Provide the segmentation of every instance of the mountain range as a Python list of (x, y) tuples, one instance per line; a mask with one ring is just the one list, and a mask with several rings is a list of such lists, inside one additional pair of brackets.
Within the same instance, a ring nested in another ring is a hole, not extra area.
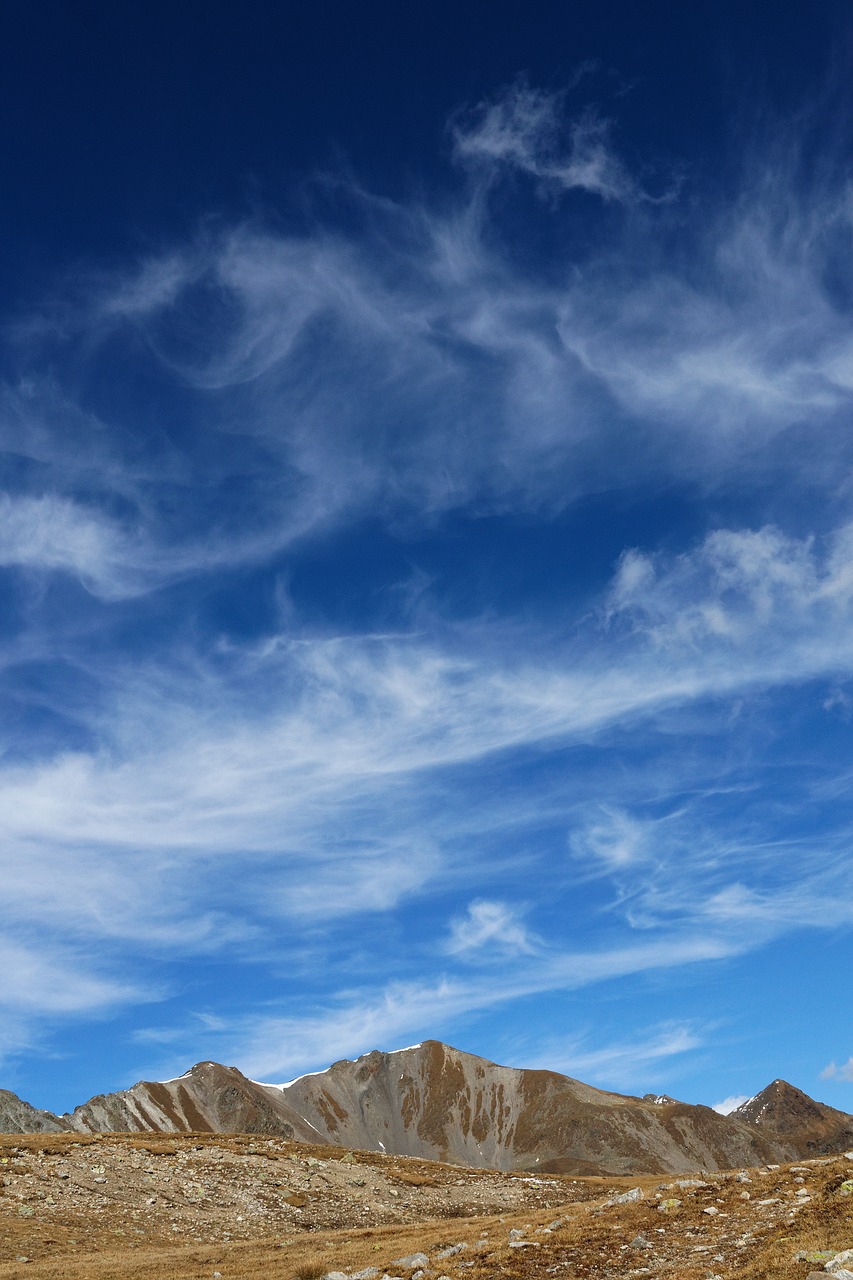
[(9, 1091), (0, 1090), (0, 1132), (210, 1132), (267, 1134), (319, 1145), (386, 1152), (476, 1167), (572, 1174), (680, 1173), (698, 1169), (713, 1170), (807, 1158), (853, 1147), (853, 1117), (818, 1102), (779, 1079), (729, 1115), (662, 1096), (634, 1097), (603, 1091), (556, 1072), (503, 1067), (433, 1040), (391, 1053), (375, 1051), (281, 1085), (252, 1082), (237, 1069), (212, 1062), (200, 1062), (178, 1078), (162, 1082), (139, 1082), (127, 1090), (96, 1096), (63, 1117), (31, 1106)]

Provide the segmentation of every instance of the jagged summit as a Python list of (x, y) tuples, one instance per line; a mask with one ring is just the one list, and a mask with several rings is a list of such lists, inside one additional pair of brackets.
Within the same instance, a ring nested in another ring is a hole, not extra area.
[(81, 1132), (207, 1132), (268, 1134), (309, 1143), (387, 1152), (483, 1168), (581, 1174), (594, 1173), (688, 1172), (780, 1161), (853, 1146), (853, 1118), (822, 1105), (779, 1079), (729, 1117), (655, 1093), (639, 1098), (603, 1091), (553, 1071), (504, 1067), (433, 1040), (389, 1053), (376, 1050), (280, 1085), (250, 1081), (240, 1070), (205, 1060), (170, 1081), (137, 1083), (127, 1090), (96, 1096), (63, 1118), (39, 1111), (0, 1091), (0, 1129), (17, 1132), (64, 1129)]

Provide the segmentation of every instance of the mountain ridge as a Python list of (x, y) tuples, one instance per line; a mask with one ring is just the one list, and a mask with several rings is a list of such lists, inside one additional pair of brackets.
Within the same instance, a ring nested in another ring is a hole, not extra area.
[(853, 1146), (853, 1117), (817, 1102), (779, 1079), (728, 1116), (658, 1094), (642, 1098), (600, 1090), (554, 1071), (504, 1067), (432, 1040), (393, 1052), (374, 1051), (279, 1085), (252, 1081), (236, 1068), (205, 1060), (168, 1082), (138, 1082), (126, 1090), (96, 1095), (63, 1117), (39, 1110), (0, 1089), (0, 1132), (200, 1132), (268, 1134), (291, 1140), (362, 1150), (375, 1150), (473, 1167), (575, 1174), (683, 1173), (797, 1159)]

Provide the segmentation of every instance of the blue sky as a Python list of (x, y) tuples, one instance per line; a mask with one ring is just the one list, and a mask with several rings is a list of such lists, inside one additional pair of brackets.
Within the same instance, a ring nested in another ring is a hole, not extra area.
[(211, 1057), (269, 1081), (431, 1036), (514, 1066), (549, 1066), (605, 1087), (715, 1104), (782, 1078), (853, 1112), (853, 1043), (849, 967), (853, 912), (853, 644), (851, 32), (841, 5), (685, 5), (436, 4), (313, 6), (37, 4), (11, 17), (2, 55), (3, 167), (0, 563), (1, 1083), (52, 1109)]

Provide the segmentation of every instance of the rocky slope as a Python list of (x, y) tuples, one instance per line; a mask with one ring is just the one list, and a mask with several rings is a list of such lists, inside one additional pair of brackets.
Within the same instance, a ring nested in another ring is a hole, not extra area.
[(783, 1166), (671, 1179), (545, 1177), (460, 1168), (374, 1152), (353, 1153), (338, 1147), (240, 1135), (65, 1134), (0, 1137), (0, 1280), (148, 1280), (155, 1275), (177, 1280), (239, 1277), (243, 1280), (383, 1280), (415, 1280), (419, 1273), (454, 1280), (549, 1280), (556, 1275), (588, 1280), (634, 1280), (647, 1275), (672, 1280), (802, 1280), (844, 1276), (853, 1238), (853, 1153)]
[(377, 1149), (471, 1166), (507, 1169), (532, 1168), (564, 1173), (684, 1171), (702, 1167), (712, 1169), (785, 1158), (795, 1154), (786, 1143), (748, 1125), (719, 1116), (708, 1108), (676, 1103), (658, 1103), (605, 1092), (553, 1072), (505, 1068), (431, 1040), (421, 1045), (391, 1054), (373, 1052), (357, 1060), (336, 1063), (324, 1073), (306, 1076), (277, 1091), (329, 1140), (352, 1148)]
[(782, 1141), (794, 1141), (802, 1157), (840, 1151), (853, 1145), (853, 1116), (817, 1102), (795, 1087), (782, 1080), (777, 1080), (732, 1113), (733, 1117), (778, 1136)]
[(0, 1088), (0, 1133), (19, 1133), (58, 1132), (69, 1128), (58, 1117), (49, 1112), (39, 1110), (19, 1098), (12, 1092)]
[(211, 1062), (202, 1062), (180, 1077), (166, 1082), (141, 1082), (124, 1091), (94, 1097), (67, 1116), (62, 1117), (63, 1127), (86, 1133), (109, 1132), (198, 1132), (276, 1134), (286, 1138), (314, 1142), (324, 1140), (286, 1100), (280, 1091), (273, 1091), (248, 1079), (236, 1069)]
[(681, 1173), (698, 1169), (713, 1170), (795, 1159), (853, 1145), (853, 1119), (778, 1081), (730, 1117), (657, 1095), (642, 1099), (601, 1091), (557, 1073), (503, 1067), (429, 1040), (423, 1044), (392, 1053), (373, 1052), (281, 1086), (249, 1081), (240, 1071), (209, 1062), (199, 1064), (178, 1079), (159, 1083), (141, 1082), (122, 1092), (97, 1096), (62, 1118), (30, 1108), (10, 1095), (0, 1094), (0, 1130), (16, 1132), (62, 1129), (80, 1132), (249, 1133), (502, 1170), (533, 1170), (541, 1174), (586, 1174)]

